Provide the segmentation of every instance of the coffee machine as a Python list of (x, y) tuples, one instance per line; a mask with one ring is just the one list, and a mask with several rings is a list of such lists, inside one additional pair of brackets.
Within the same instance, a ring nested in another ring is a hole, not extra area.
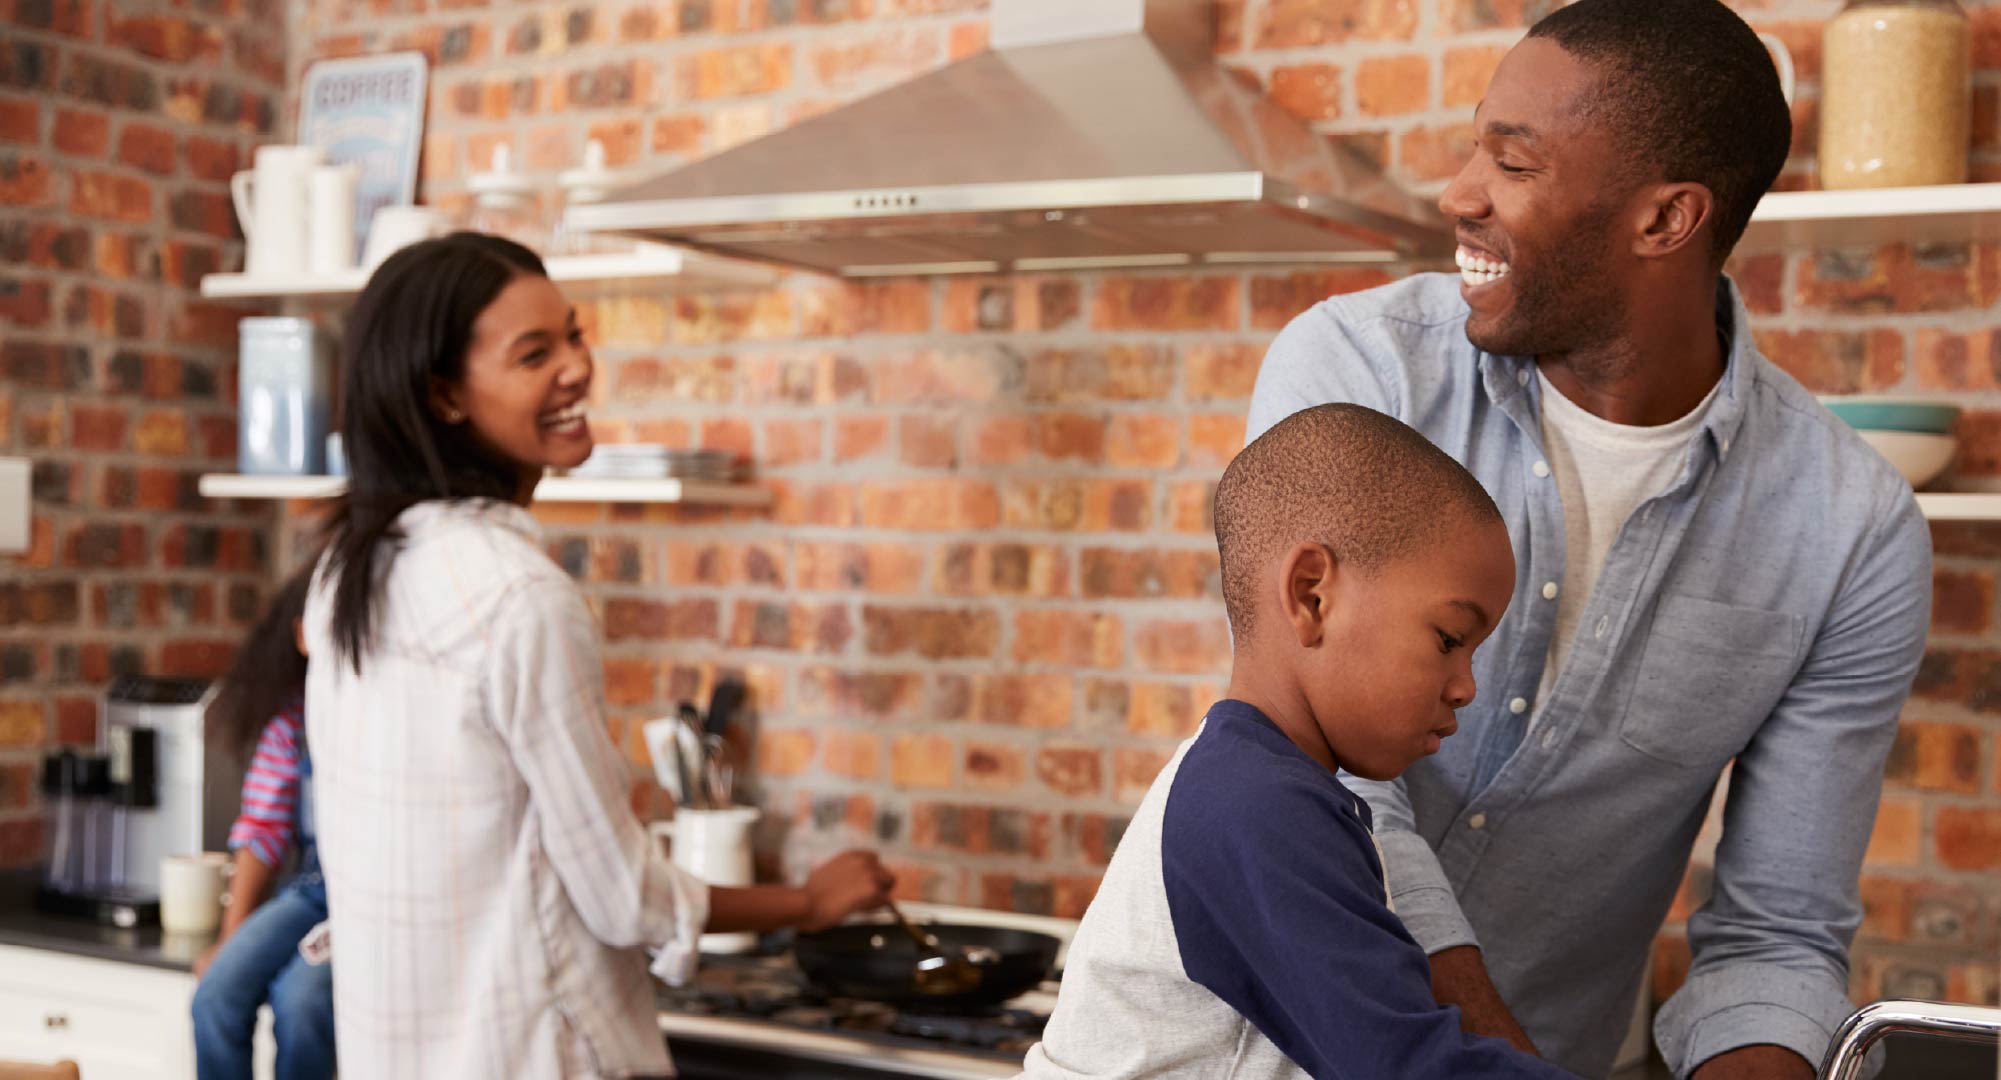
[(100, 702), (96, 749), (84, 752), (65, 750), (44, 760), (43, 788), (53, 821), (50, 859), (38, 902), (44, 909), (90, 917), (119, 927), (157, 924), (161, 860), (166, 856), (224, 849), (236, 813), (244, 762), (241, 754), (207, 744), (204, 719), (215, 688), (208, 680), (123, 676), (110, 685)]

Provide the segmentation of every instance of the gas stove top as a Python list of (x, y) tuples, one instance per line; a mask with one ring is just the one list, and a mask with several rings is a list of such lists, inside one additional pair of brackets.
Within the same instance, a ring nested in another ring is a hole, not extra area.
[[(869, 1001), (828, 997), (811, 988), (787, 954), (705, 958), (694, 980), (685, 986), (659, 988), (660, 1023), (684, 1077), (750, 1075), (835, 1077), (859, 1074), (844, 1069), (938, 1078), (974, 1078), (1014, 1076), (1026, 1050), (1037, 1041), (1055, 1001), (1053, 982), (984, 1015), (931, 1015)], [(791, 1067), (781, 1069), (771, 1060), (739, 1060), (727, 1067), (713, 1060), (721, 1050), (725, 1058), (743, 1058), (746, 1053), (786, 1059)]]

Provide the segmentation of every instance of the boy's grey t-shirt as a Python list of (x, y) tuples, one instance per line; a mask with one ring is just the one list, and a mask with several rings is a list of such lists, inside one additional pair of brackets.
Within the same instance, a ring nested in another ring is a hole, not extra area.
[(1570, 1075), (1494, 1040), (1463, 1035), (1457, 1012), (1433, 1001), (1427, 959), (1389, 908), (1367, 805), (1300, 750), (1260, 711), (1238, 700), (1212, 706), (1199, 733), (1182, 745), (1154, 783), (1123, 837), (1101, 887), (1071, 944), (1056, 1011), (1024, 1062), (1026, 1078), (1197, 1076), (1206, 1078), (1561, 1077)]

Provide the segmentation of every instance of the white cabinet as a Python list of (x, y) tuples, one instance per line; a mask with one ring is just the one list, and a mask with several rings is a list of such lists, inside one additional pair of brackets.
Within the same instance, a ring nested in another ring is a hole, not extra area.
[[(74, 1059), (87, 1080), (192, 1080), (195, 1076), (191, 1007), (196, 980), (188, 973), (0, 944), (0, 1060), (39, 1062)], [(270, 1077), (272, 1053), (268, 1008), (260, 1019), (255, 1056), (259, 1078)]]

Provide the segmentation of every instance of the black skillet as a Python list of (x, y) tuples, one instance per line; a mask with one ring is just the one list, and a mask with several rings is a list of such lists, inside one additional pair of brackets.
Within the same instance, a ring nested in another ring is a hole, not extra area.
[(1051, 973), (1061, 944), (1056, 937), (1031, 931), (953, 924), (922, 924), (921, 929), (935, 937), (941, 950), (970, 949), (983, 975), (977, 988), (954, 994), (929, 994), (918, 987), (914, 973), (921, 954), (915, 942), (893, 925), (855, 924), (795, 936), (794, 957), (809, 982), (828, 995), (884, 1002), (913, 1011), (960, 1013), (988, 1011), (1042, 983)]

